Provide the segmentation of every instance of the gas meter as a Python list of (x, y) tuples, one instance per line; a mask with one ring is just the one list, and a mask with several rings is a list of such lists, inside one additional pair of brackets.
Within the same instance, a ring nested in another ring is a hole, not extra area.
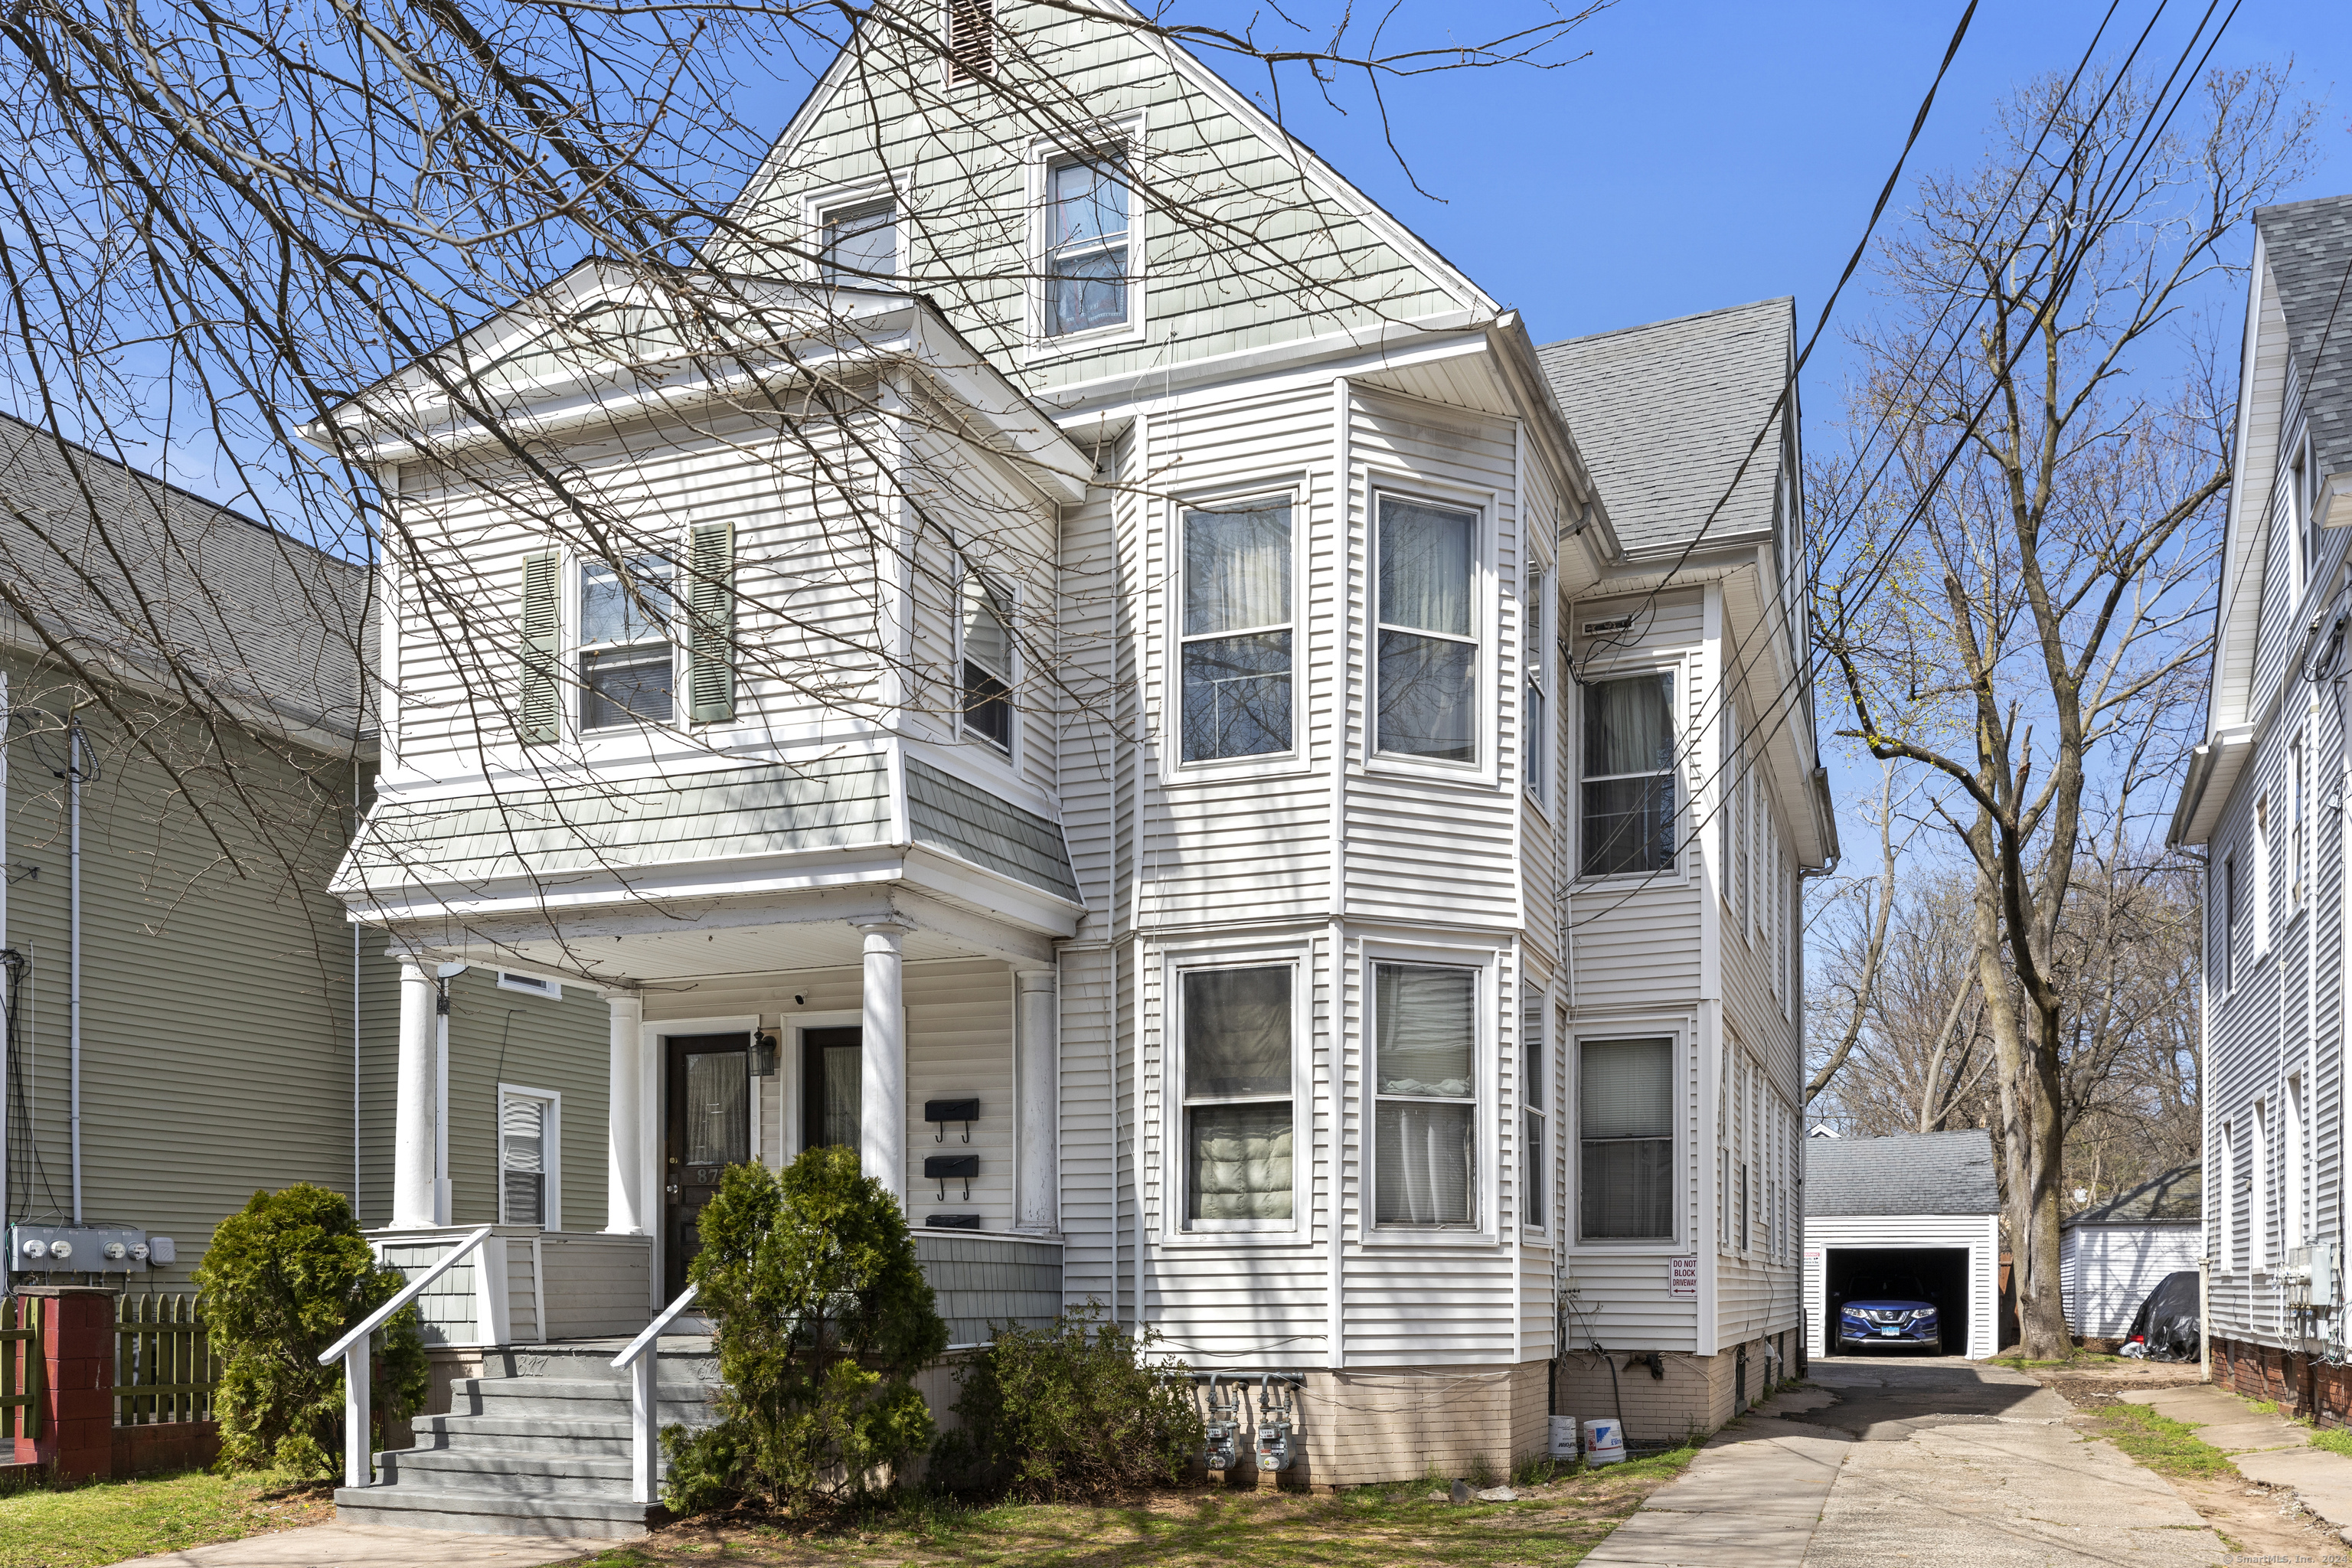
[(1218, 1377), (1212, 1373), (1207, 1394), (1208, 1412), (1204, 1426), (1203, 1467), (1212, 1471), (1224, 1471), (1234, 1464), (1237, 1455), (1239, 1418), (1244, 1393), (1238, 1386), (1229, 1391), (1222, 1391)]
[(1270, 1374), (1262, 1379), (1258, 1397), (1258, 1415), (1255, 1435), (1258, 1470), (1274, 1473), (1288, 1468), (1292, 1461), (1292, 1437), (1295, 1412), (1291, 1392), (1286, 1383), (1277, 1391)]

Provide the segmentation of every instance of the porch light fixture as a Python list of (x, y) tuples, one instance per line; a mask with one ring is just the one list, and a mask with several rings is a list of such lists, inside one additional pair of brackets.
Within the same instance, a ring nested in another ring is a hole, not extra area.
[(779, 1055), (778, 1037), (776, 1031), (760, 1030), (753, 1033), (750, 1056), (750, 1074), (755, 1078), (769, 1078), (776, 1075)]

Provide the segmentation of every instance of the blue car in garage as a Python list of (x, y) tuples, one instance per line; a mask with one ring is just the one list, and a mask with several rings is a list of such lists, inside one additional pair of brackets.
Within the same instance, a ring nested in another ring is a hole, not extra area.
[(1840, 1306), (1836, 1350), (1843, 1354), (1893, 1349), (1919, 1350), (1939, 1354), (1943, 1351), (1937, 1309), (1930, 1302), (1906, 1296), (1894, 1295), (1855, 1298)]

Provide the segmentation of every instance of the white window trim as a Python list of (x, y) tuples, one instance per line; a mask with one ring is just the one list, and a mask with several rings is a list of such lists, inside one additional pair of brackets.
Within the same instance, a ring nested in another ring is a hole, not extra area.
[[(1175, 1247), (1312, 1246), (1315, 1149), (1312, 989), (1318, 971), (1312, 950), (1307, 945), (1289, 943), (1257, 949), (1229, 945), (1162, 949), (1160, 955), (1162, 1127), (1158, 1237), (1160, 1243)], [(1225, 1221), (1193, 1228), (1188, 1222), (1185, 1126), (1187, 1070), (1181, 1015), (1182, 974), (1192, 970), (1290, 968), (1293, 1131), (1293, 1217), (1287, 1222)]]
[[(1503, 581), (1496, 564), (1499, 552), (1497, 492), (1451, 485), (1422, 476), (1370, 469), (1366, 470), (1362, 572), (1364, 619), (1360, 625), (1361, 763), (1366, 772), (1499, 787), (1500, 605)], [(1475, 519), (1475, 546), (1470, 591), (1475, 624), (1469, 641), (1476, 651), (1474, 692), (1477, 705), (1476, 760), (1466, 763), (1388, 753), (1378, 750), (1378, 641), (1381, 625), (1378, 584), (1378, 542), (1381, 502), (1388, 499), (1471, 512)]]
[[(1553, 1170), (1557, 1165), (1555, 1100), (1550, 1082), (1537, 1082), (1537, 1079), (1556, 1079), (1557, 1020), (1553, 1003), (1548, 989), (1528, 991), (1518, 1014), (1520, 1034), (1515, 1042), (1516, 1130), (1518, 1142), (1515, 1149), (1515, 1211), (1523, 1236), (1547, 1238), (1553, 1228), (1559, 1192)], [(1538, 1156), (1544, 1185), (1545, 1215), (1541, 1221), (1529, 1222), (1526, 1213), (1527, 1173), (1532, 1163), (1525, 1142), (1527, 1120), (1531, 1115), (1540, 1118), (1547, 1146)], [(1540, 1044), (1545, 1058), (1537, 1075), (1528, 1072), (1527, 1026), (1529, 1014), (1536, 1016), (1542, 1033)]]
[[(1025, 366), (1080, 355), (1121, 344), (1145, 341), (1149, 323), (1149, 207), (1129, 184), (1127, 273), (1128, 317), (1126, 323), (1058, 335), (1047, 335), (1046, 220), (1045, 208), (1049, 172), (1055, 163), (1082, 155), (1074, 134), (1034, 137), (1025, 149), (1024, 191), (1027, 218), (1024, 251), (1027, 279), (1024, 348), (1019, 358)], [(1146, 167), (1149, 157), (1146, 113), (1139, 109), (1100, 120), (1085, 139), (1084, 156), (1097, 157), (1114, 151), (1130, 170)]]
[(2270, 909), (2273, 873), (2270, 839), (2274, 826), (2270, 821), (2271, 792), (2264, 790), (2258, 795), (2252, 810), (2252, 831), (2254, 864), (2254, 958), (2258, 961), (2267, 956), (2271, 946)]
[[(1575, 761), (1572, 783), (1577, 792), (1570, 837), (1573, 886), (1581, 889), (1600, 889), (1642, 883), (1666, 888), (1686, 885), (1693, 874), (1692, 863), (1706, 835), (1686, 833), (1693, 795), (1687, 746), (1690, 742), (1689, 695), (1694, 660), (1689, 655), (1661, 652), (1643, 658), (1636, 654), (1599, 668), (1588, 668), (1572, 688), (1576, 695), (1574, 742), (1568, 749)], [(1646, 674), (1670, 674), (1674, 679), (1673, 717), (1676, 721), (1672, 771), (1678, 790), (1674, 834), (1676, 864), (1669, 870), (1588, 876), (1582, 873), (1582, 721), (1585, 686)], [(1731, 908), (1732, 868), (1727, 866), (1724, 889), (1727, 910)]]
[[(771, 1168), (780, 1168), (805, 1151), (803, 1109), (806, 1086), (803, 1080), (804, 1031), (865, 1026), (862, 1008), (823, 1011), (794, 1011), (782, 1014), (779, 1031), (778, 1101), (772, 1151), (763, 1146), (755, 1151)], [(914, 1129), (910, 1129), (907, 1143), (909, 1169), (919, 1169)], [(909, 1115), (919, 1107), (909, 1098)], [(755, 1098), (759, 1080), (753, 1079)]]
[[(563, 551), (564, 621), (560, 638), (563, 652), (559, 679), (564, 731), (589, 747), (614, 741), (628, 742), (663, 731), (683, 734), (687, 727), (682, 711), (686, 701), (682, 679), (688, 672), (688, 647), (677, 593), (682, 542), (673, 537), (658, 545), (668, 553), (673, 615), (670, 626), (671, 716), (663, 721), (638, 718), (591, 730), (583, 721), (587, 689), (581, 661), (587, 653), (613, 648), (651, 646), (655, 638), (640, 643), (591, 643), (585, 639), (585, 572), (591, 558), (575, 550)], [(596, 564), (610, 564), (598, 556)], [(604, 760), (593, 752), (590, 761)]]
[[(1308, 621), (1303, 607), (1307, 565), (1307, 477), (1293, 473), (1243, 487), (1224, 487), (1171, 498), (1162, 530), (1164, 559), (1172, 564), (1164, 580), (1160, 621), (1164, 628), (1163, 690), (1171, 694), (1175, 715), (1164, 769), (1171, 779), (1244, 776), (1285, 777), (1323, 773), (1310, 761), (1307, 743), (1308, 711), (1306, 705)], [(1185, 513), (1192, 510), (1247, 510), (1254, 503), (1287, 502), (1292, 514), (1292, 747), (1287, 751), (1185, 762), (1181, 754), (1182, 653), (1187, 638), (1182, 630), (1186, 582), (1183, 574)]]
[[(1520, 662), (1519, 755), (1523, 794), (1548, 828), (1552, 824), (1554, 805), (1560, 799), (1562, 766), (1558, 728), (1560, 690), (1565, 673), (1555, 649), (1563, 616), (1553, 563), (1532, 552), (1522, 571), (1523, 598), (1519, 607)], [(1541, 692), (1545, 713), (1536, 734), (1528, 733), (1524, 693), (1530, 685)], [(1531, 629), (1528, 612), (1536, 596), (1524, 595), (1528, 577), (1533, 576), (1543, 613), (1543, 626)], [(1540, 785), (1529, 779), (1528, 758), (1540, 757)]]
[(2306, 1242), (2305, 1221), (2306, 1139), (2305, 1133), (2305, 1092), (2302, 1076), (2288, 1075), (2282, 1098), (2282, 1208), (2281, 1242), (2283, 1250), (2303, 1247)]
[(551, 1000), (560, 1000), (562, 996), (561, 983), (515, 972), (497, 971), (498, 978), (496, 984), (499, 989), (516, 992)]
[[(1611, 1255), (1633, 1254), (1675, 1255), (1698, 1250), (1695, 1243), (1685, 1247), (1690, 1177), (1686, 1134), (1691, 1094), (1686, 1054), (1692, 1044), (1692, 1021), (1685, 1016), (1638, 1016), (1587, 1022), (1575, 1027), (1572, 1037), (1576, 1066), (1570, 1072), (1563, 1127), (1574, 1126), (1578, 1155), (1570, 1166), (1574, 1189), (1560, 1201), (1576, 1204), (1565, 1235), (1571, 1252)], [(1672, 1040), (1673, 1086), (1673, 1235), (1662, 1237), (1585, 1239), (1581, 1233), (1581, 1154), (1580, 1089), (1581, 1048), (1585, 1040), (1612, 1040), (1663, 1037)], [(1733, 1163), (1730, 1091), (1729, 1084), (1718, 1085), (1718, 1146)], [(1725, 1250), (1729, 1251), (1728, 1190), (1723, 1200)]]
[(2235, 1225), (2237, 1211), (2235, 1131), (2234, 1122), (2225, 1119), (2220, 1122), (2220, 1216), (2217, 1249), (2221, 1270), (2225, 1275), (2236, 1272), (2238, 1254), (2235, 1240)]
[(2221, 883), (2215, 901), (2221, 922), (2220, 941), (2216, 945), (2221, 953), (2221, 981), (2219, 991), (2225, 1001), (2234, 995), (2238, 985), (2240, 957), (2235, 946), (2241, 913), (2237, 907), (2241, 900), (2236, 852), (2234, 848), (2223, 854), (2221, 860)]
[(493, 1159), (498, 1176), (498, 1204), (501, 1225), (509, 1224), (504, 1214), (504, 1168), (498, 1144), (502, 1141), (503, 1104), (509, 1099), (532, 1100), (542, 1103), (542, 1162), (544, 1180), (543, 1215), (540, 1229), (550, 1233), (562, 1229), (562, 1092), (500, 1081), (496, 1087), (497, 1104), (493, 1122)]
[[(1365, 941), (1355, 961), (1361, 1006), (1358, 1115), (1360, 1131), (1358, 1240), (1366, 1247), (1490, 1247), (1499, 1242), (1499, 1121), (1496, 1026), (1499, 955), (1495, 948)], [(1474, 1079), (1477, 1089), (1473, 1113), (1476, 1165), (1472, 1223), (1465, 1226), (1416, 1226), (1377, 1223), (1377, 1131), (1375, 970), (1382, 962), (1475, 971)]]
[(2262, 1100), (2253, 1100), (2250, 1117), (2252, 1181), (2249, 1208), (2249, 1235), (2250, 1271), (2257, 1276), (2270, 1273), (2268, 1237), (2270, 1164), (2267, 1129), (2267, 1104)]
[[(952, 645), (951, 685), (955, 694), (954, 739), (1020, 774), (1024, 759), (1022, 690), (1023, 661), (1018, 630), (1023, 601), (1020, 583), (993, 574), (969, 560), (959, 547), (955, 553), (959, 564), (950, 616)], [(968, 728), (966, 713), (964, 602), (968, 583), (977, 578), (1000, 606), (1006, 623), (1008, 668), (1003, 674), (1011, 731), (1003, 746)]]
[[(800, 199), (801, 227), (807, 254), (801, 270), (808, 281), (821, 280), (824, 220), (828, 214), (887, 198), (894, 202), (898, 268), (902, 285), (909, 273), (907, 241), (908, 205), (903, 175), (883, 175), (822, 187), (803, 194)], [(890, 284), (864, 279), (856, 283), (839, 285), (892, 292)]]

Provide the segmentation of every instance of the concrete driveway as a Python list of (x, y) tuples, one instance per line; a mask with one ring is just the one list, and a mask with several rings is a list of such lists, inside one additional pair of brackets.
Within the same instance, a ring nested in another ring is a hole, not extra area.
[(2087, 1441), (2066, 1424), (2072, 1409), (2061, 1396), (2017, 1373), (1956, 1359), (1834, 1358), (1812, 1363), (1812, 1388), (1786, 1395), (1714, 1437), (1682, 1479), (1659, 1492), (1586, 1559), (1587, 1568), (1885, 1568), (1891, 1563), (1958, 1568), (2044, 1568), (2055, 1564), (2128, 1564), (2135, 1568), (2207, 1568), (2230, 1555), (2224, 1543), (2173, 1489), (2103, 1441)]

